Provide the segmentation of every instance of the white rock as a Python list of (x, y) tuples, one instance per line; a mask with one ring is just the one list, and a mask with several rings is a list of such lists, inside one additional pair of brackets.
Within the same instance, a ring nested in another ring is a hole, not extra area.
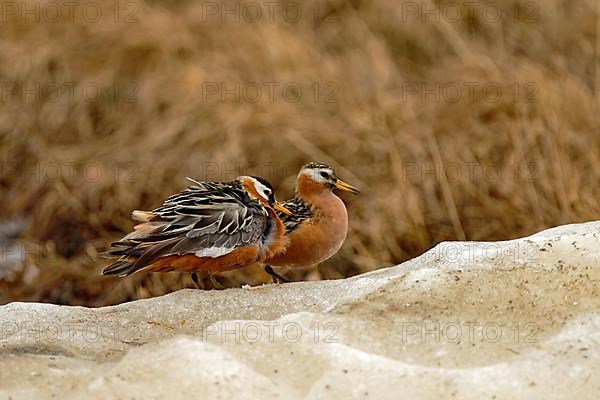
[(14, 303), (0, 307), (0, 399), (52, 399), (272, 398), (445, 399), (597, 399), (600, 392), (600, 222), (554, 228), (524, 239), (491, 243), (461, 242), (443, 243), (421, 256), (404, 264), (344, 280), (298, 283), (219, 291), (184, 290), (158, 298), (95, 309), (38, 304)]

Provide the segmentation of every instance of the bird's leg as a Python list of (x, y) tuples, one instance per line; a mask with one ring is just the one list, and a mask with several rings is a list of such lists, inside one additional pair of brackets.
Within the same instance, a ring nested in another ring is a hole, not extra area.
[(191, 277), (197, 288), (200, 289), (205, 290), (206, 288), (205, 282), (204, 282), (207, 276), (206, 272), (202, 274), (202, 279), (197, 272), (192, 272)]
[[(225, 288), (217, 281), (215, 277), (206, 271), (199, 272), (201, 273), (196, 272), (192, 272), (192, 279), (198, 288), (203, 290), (214, 289), (221, 290)], [(210, 282), (210, 286), (208, 288), (207, 286)]]
[(213, 289), (216, 289), (221, 290), (225, 288), (218, 282), (214, 276), (209, 274), (208, 276), (208, 280), (209, 280), (213, 287)]
[(269, 265), (265, 265), (264, 269), (266, 273), (268, 273), (272, 278), (274, 283), (289, 283), (289, 280), (286, 279), (274, 271), (272, 267)]

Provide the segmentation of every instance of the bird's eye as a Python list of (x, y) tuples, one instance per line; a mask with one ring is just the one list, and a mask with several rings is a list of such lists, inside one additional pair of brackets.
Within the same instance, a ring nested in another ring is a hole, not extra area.
[(329, 178), (330, 176), (328, 172), (322, 171), (321, 170), (320, 175), (321, 177), (325, 178)]

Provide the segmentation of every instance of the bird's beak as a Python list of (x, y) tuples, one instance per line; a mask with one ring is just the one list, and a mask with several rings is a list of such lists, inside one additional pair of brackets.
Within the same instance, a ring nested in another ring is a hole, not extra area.
[(336, 188), (341, 190), (350, 192), (354, 194), (359, 194), (360, 190), (345, 182), (338, 178), (336, 181), (335, 186)]
[(293, 215), (293, 213), (288, 209), (281, 204), (283, 203), (277, 202), (276, 201), (273, 207), (273, 208), (289, 216)]

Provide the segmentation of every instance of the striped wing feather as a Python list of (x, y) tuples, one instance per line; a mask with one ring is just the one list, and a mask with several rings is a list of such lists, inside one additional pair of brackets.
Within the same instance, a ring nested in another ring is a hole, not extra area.
[[(213, 256), (226, 254), (239, 247), (260, 242), (268, 223), (268, 214), (265, 209), (246, 195), (237, 181), (227, 183), (215, 182), (206, 182), (200, 183), (194, 181), (195, 185), (189, 187), (185, 190), (169, 197), (162, 206), (150, 212), (138, 211), (134, 212), (134, 219), (143, 221), (135, 230), (113, 245), (119, 249), (108, 252), (107, 256), (120, 256), (121, 259), (104, 269), (103, 274), (128, 275), (151, 264), (161, 257), (176, 255), (195, 254)], [(125, 260), (129, 262), (129, 266), (122, 264)]]
[(279, 218), (283, 221), (286, 228), (286, 232), (289, 233), (298, 227), (302, 223), (312, 217), (313, 213), (310, 207), (305, 202), (298, 198), (295, 197), (283, 203), (285, 207), (292, 212), (292, 215), (287, 215), (279, 211), (276, 211)]

